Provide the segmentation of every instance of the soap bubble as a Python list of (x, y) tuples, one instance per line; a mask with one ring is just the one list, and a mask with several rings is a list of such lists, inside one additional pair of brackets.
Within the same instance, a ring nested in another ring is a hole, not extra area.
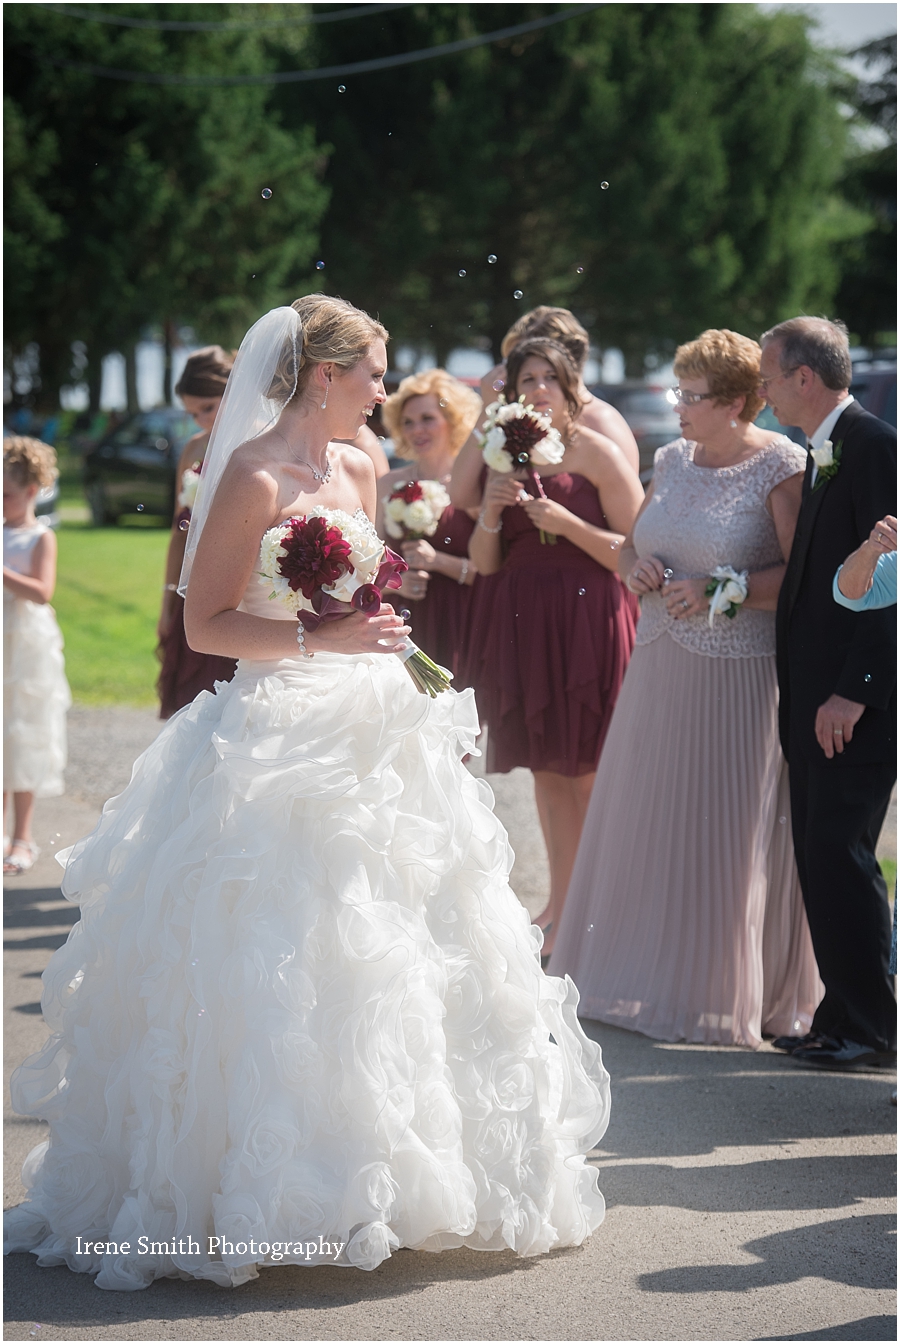
[(498, 378), (493, 382), (492, 386), (493, 390), (499, 392), (503, 390), (505, 383), (502, 378)]
[(318, 260), (316, 263), (316, 269), (320, 271), (325, 269), (325, 264), (323, 260)]
[(460, 269), (458, 272), (459, 277), (462, 278), (466, 277), (467, 273), (465, 269)]
[(182, 532), (187, 532), (190, 525), (188, 519), (180, 519), (178, 525), (178, 530)]
[(451, 543), (451, 537), (448, 536), (443, 539), (445, 545), (450, 545)]
[(401, 619), (405, 622), (409, 622), (411, 616), (411, 612), (407, 609), (400, 609), (399, 615)]
[(490, 254), (487, 258), (487, 262), (492, 265), (497, 263), (497, 256), (494, 254)]
[(518, 289), (513, 291), (513, 298), (520, 301), (523, 297), (523, 291)]
[(575, 268), (577, 274), (583, 274), (584, 272), (584, 267), (582, 266), (578, 266)]
[(136, 511), (140, 512), (144, 511), (144, 507), (146, 507), (142, 504), (138, 504), (136, 507)]
[(609, 182), (605, 181), (601, 181), (600, 186), (601, 190), (608, 190), (609, 186)]
[(442, 398), (439, 401), (439, 405), (441, 408), (446, 407), (448, 403), (447, 403), (446, 399)]
[(583, 587), (578, 588), (578, 595), (585, 595), (586, 591), (587, 590)]
[(345, 93), (346, 89), (345, 85), (342, 84), (338, 86), (338, 93), (341, 94)]
[(264, 188), (261, 192), (262, 198), (267, 200), (271, 198), (273, 194), (272, 190), (269, 188)]

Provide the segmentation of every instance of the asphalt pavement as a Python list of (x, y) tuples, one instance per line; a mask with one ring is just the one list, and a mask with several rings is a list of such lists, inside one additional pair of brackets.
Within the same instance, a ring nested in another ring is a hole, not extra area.
[[(257, 1281), (230, 1291), (199, 1282), (161, 1281), (135, 1294), (103, 1292), (65, 1268), (39, 1269), (31, 1255), (12, 1255), (5, 1263), (6, 1340), (875, 1340), (896, 1339), (895, 1140), (894, 1076), (878, 1071), (841, 1075), (802, 1069), (764, 1045), (758, 1052), (655, 1042), (634, 1033), (585, 1022), (585, 1030), (601, 1043), (612, 1079), (613, 1119), (593, 1159), (609, 1206), (606, 1221), (584, 1246), (533, 1259), (463, 1249), (438, 1255), (401, 1251), (372, 1273), (334, 1267), (265, 1269)], [(160, 728), (148, 710), (74, 708), (70, 716), (69, 792), (62, 798), (38, 803), (36, 837), (43, 854), (29, 874), (7, 881), (5, 897), (5, 1129), (6, 1207), (21, 1200), (20, 1164), (47, 1127), (10, 1114), (8, 1073), (46, 1037), (39, 1004), (41, 970), (78, 915), (59, 895), (59, 869), (52, 854), (91, 829), (104, 799), (127, 784), (132, 762)], [(532, 914), (545, 902), (547, 872), (529, 774), (488, 777), (517, 855), (512, 884)], [(881, 839), (886, 852), (895, 852), (895, 818)]]

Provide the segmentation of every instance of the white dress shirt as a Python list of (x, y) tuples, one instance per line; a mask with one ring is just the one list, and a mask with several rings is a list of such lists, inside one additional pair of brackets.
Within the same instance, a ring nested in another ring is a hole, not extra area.
[[(848, 406), (856, 399), (850, 393), (830, 412), (820, 424), (809, 439), (808, 443), (810, 448), (821, 449), (830, 437), (835, 425)], [(814, 485), (818, 472), (818, 468), (814, 463), (811, 478), (811, 486)]]

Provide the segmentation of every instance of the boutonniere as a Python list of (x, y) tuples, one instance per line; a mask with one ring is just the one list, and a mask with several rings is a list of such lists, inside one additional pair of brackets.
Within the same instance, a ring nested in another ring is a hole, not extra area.
[(826, 440), (821, 448), (810, 450), (814, 465), (817, 469), (816, 479), (812, 487), (813, 492), (837, 474), (840, 465), (842, 441), (840, 441), (834, 446), (830, 440)]

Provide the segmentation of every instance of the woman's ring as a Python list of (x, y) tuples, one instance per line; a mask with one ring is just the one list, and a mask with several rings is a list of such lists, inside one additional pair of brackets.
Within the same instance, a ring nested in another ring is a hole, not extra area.
[(689, 605), (688, 601), (683, 599), (681, 603), (682, 608), (686, 610), (687, 609)]
[(843, 730), (840, 728), (833, 728), (833, 736), (843, 736)]

